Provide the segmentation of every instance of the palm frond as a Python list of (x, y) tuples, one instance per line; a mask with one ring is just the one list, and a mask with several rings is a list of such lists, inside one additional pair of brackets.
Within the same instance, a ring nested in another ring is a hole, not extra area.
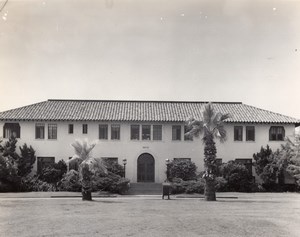
[(206, 123), (208, 127), (209, 126), (212, 124), (212, 121), (215, 115), (214, 109), (211, 102), (210, 102), (204, 106), (204, 110), (202, 114), (203, 114), (203, 121), (205, 125)]
[(202, 121), (197, 120), (193, 118), (191, 118), (186, 122), (186, 126), (187, 132), (186, 131), (185, 136), (190, 137), (194, 137), (192, 136), (198, 137), (203, 131), (203, 125), (204, 125)]

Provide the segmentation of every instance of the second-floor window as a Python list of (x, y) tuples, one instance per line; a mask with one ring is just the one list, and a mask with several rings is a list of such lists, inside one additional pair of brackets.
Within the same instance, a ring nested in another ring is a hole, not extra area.
[(5, 123), (3, 127), (3, 137), (6, 138), (11, 138), (9, 137), (14, 136), (16, 138), (20, 138), (20, 127), (19, 123)]
[(57, 139), (57, 124), (48, 124), (48, 139)]
[(87, 124), (83, 124), (82, 127), (82, 132), (83, 134), (87, 134), (88, 132), (88, 125)]
[(184, 140), (187, 141), (193, 141), (193, 137), (185, 134), (189, 131), (187, 128), (187, 126), (185, 126), (184, 129)]
[(111, 140), (120, 140), (120, 125), (111, 125)]
[(38, 139), (44, 139), (45, 137), (45, 124), (43, 123), (37, 123), (35, 127), (35, 138)]
[(255, 141), (255, 126), (246, 126), (246, 141)]
[(74, 130), (74, 125), (73, 124), (69, 124), (68, 127), (68, 132), (69, 134), (73, 134)]
[(142, 140), (150, 140), (151, 138), (151, 125), (142, 125)]
[(162, 125), (153, 125), (153, 140), (162, 140)]
[(234, 126), (234, 141), (242, 141), (243, 139), (243, 126)]
[(283, 141), (285, 136), (285, 132), (284, 127), (280, 126), (271, 126), (270, 130), (269, 131), (269, 140), (272, 141)]
[(104, 124), (100, 124), (102, 125), (99, 125), (99, 139), (103, 139), (104, 140), (108, 139), (108, 125)]
[(181, 140), (181, 126), (179, 125), (173, 125), (172, 128), (172, 140)]
[(140, 126), (138, 125), (131, 125), (131, 140), (139, 140)]

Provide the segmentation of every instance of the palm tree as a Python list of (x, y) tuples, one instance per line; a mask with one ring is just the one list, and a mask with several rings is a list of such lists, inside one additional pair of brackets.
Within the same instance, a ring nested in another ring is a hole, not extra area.
[(90, 143), (89, 143), (87, 139), (83, 140), (77, 140), (73, 143), (71, 144), (74, 148), (75, 151), (75, 155), (69, 161), (69, 163), (76, 162), (79, 164), (79, 172), (80, 180), (82, 187), (82, 200), (87, 200), (91, 201), (92, 199), (92, 194), (91, 196), (92, 188), (92, 177), (95, 172), (98, 171), (105, 173), (107, 173), (107, 170), (104, 164), (100, 159), (96, 159), (91, 156), (91, 152), (94, 147), (96, 146), (96, 142)]
[(204, 143), (204, 162), (205, 172), (203, 176), (205, 180), (205, 200), (210, 201), (216, 201), (215, 186), (216, 162), (216, 155), (217, 151), (216, 146), (214, 140), (216, 138), (223, 142), (225, 141), (226, 137), (226, 132), (224, 128), (224, 120), (228, 119), (230, 114), (223, 114), (219, 112), (216, 113), (213, 108), (212, 103), (208, 103), (204, 108), (204, 110), (202, 113), (202, 121), (192, 118), (187, 121), (187, 128), (188, 132), (184, 135), (192, 137), (192, 136), (199, 137), (200, 134), (204, 134), (203, 135), (202, 139)]

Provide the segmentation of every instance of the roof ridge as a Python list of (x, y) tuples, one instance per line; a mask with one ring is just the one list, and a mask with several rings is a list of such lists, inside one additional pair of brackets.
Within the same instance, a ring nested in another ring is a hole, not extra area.
[(159, 100), (104, 100), (86, 99), (48, 99), (48, 101), (65, 101), (84, 102), (122, 102), (126, 103), (126, 102), (145, 103), (208, 103), (210, 102), (214, 104), (242, 104), (242, 102), (235, 102), (217, 101), (183, 101)]

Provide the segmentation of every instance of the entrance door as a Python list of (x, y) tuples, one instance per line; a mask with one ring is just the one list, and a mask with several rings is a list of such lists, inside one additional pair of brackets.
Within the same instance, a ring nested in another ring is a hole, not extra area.
[(143, 153), (138, 157), (137, 164), (137, 182), (154, 182), (155, 172), (154, 173), (155, 167), (155, 161), (153, 157), (153, 156), (148, 153)]

